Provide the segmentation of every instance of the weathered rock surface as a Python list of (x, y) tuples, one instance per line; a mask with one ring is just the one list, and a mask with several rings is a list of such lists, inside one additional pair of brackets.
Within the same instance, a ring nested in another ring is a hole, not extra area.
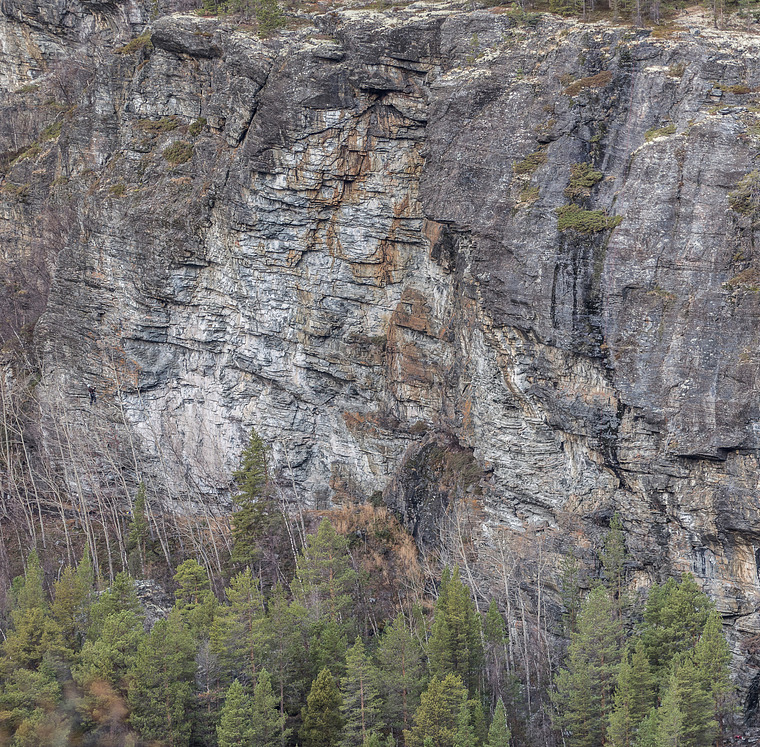
[[(760, 146), (760, 117), (752, 90), (760, 85), (760, 38), (739, 32), (680, 32), (654, 39), (649, 32), (545, 18), (531, 28), (500, 12), (418, 4), (392, 12), (338, 10), (262, 42), (244, 26), (179, 13), (156, 18), (136, 0), (101, 2), (3, 0), (0, 20), (0, 244), (6, 278), (7, 330), (25, 332), (44, 372), (40, 389), (84, 422), (106, 423), (121, 458), (125, 486), (144, 474), (177, 510), (192, 510), (200, 495), (224, 498), (231, 469), (251, 426), (270, 442), (285, 493), (316, 506), (383, 495), (424, 541), (434, 541), (452, 497), (474, 499), (480, 522), (474, 549), (486, 575), (488, 550), (500, 532), (542, 531), (554, 563), (573, 547), (593, 566), (594, 548), (616, 510), (624, 522), (635, 585), (681, 571), (695, 572), (734, 631), (738, 682), (749, 691), (748, 716), (757, 708), (756, 670), (742, 661), (741, 639), (760, 631), (758, 468), (760, 413), (758, 406), (760, 283), (756, 220), (729, 208), (729, 194), (752, 169)], [(618, 226), (588, 233), (559, 230), (556, 209), (571, 201), (621, 219)], [(572, 193), (571, 166), (590, 162), (604, 177)], [(99, 405), (87, 407), (87, 383), (98, 387)], [(153, 44), (124, 45), (149, 28)], [(185, 144), (185, 159), (170, 160), (174, 143)]]

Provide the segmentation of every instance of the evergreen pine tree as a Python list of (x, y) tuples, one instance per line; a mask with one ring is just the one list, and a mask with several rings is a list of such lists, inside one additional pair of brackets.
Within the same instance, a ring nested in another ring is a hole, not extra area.
[(506, 719), (506, 715), (503, 700), (499, 698), (488, 733), (488, 738), (486, 743), (486, 747), (508, 747), (511, 738), (511, 734)]
[(324, 667), (313, 682), (302, 716), (302, 726), (300, 732), (300, 736), (303, 747), (335, 747), (339, 744), (343, 721), (341, 715), (341, 699), (339, 691), (329, 670)]
[(54, 588), (54, 599), (51, 609), (51, 613), (61, 631), (65, 647), (72, 651), (79, 651), (89, 626), (89, 610), (91, 603), (92, 588), (86, 585), (86, 580), (70, 566), (65, 568)]
[(262, 623), (262, 644), (267, 668), (271, 674), (273, 686), (279, 700), (281, 714), (286, 713), (286, 701), (298, 705), (304, 701), (311, 681), (309, 659), (303, 655), (304, 645), (303, 632), (306, 624), (307, 612), (299, 603), (289, 603), (284, 589), (279, 585), (274, 588), (267, 607), (266, 616)]
[(13, 669), (4, 677), (0, 691), (0, 727), (4, 743), (20, 747), (40, 747), (51, 743), (48, 738), (57, 731), (64, 732), (55, 735), (62, 739), (61, 744), (67, 744), (67, 725), (55, 717), (62, 693), (53, 668), (44, 662), (34, 670), (19, 668)]
[(560, 595), (564, 606), (563, 619), (568, 632), (574, 632), (576, 625), (576, 621), (581, 605), (580, 582), (580, 564), (573, 553), (563, 557), (561, 568), (560, 585)]
[(610, 523), (610, 530), (605, 537), (604, 548), (601, 554), (601, 559), (606, 583), (611, 592), (618, 616), (622, 618), (623, 612), (628, 603), (625, 587), (625, 564), (627, 557), (625, 549), (623, 528), (619, 515), (616, 513)]
[(190, 714), (192, 735), (191, 736), (191, 745), (216, 745), (216, 735), (221, 716), (221, 710), (226, 692), (231, 682), (220, 676), (220, 665), (207, 639), (197, 641), (195, 688), (195, 695)]
[(99, 637), (104, 622), (107, 617), (122, 611), (129, 611), (139, 618), (143, 618), (143, 610), (138, 599), (134, 582), (127, 572), (120, 572), (115, 578), (111, 587), (102, 593), (92, 605), (90, 611), (90, 627), (87, 638), (93, 640)]
[(257, 0), (254, 7), (254, 11), (258, 26), (258, 33), (263, 38), (270, 36), (273, 32), (285, 25), (286, 20), (277, 0)]
[(239, 681), (235, 679), (227, 691), (224, 703), (221, 710), (221, 716), (217, 732), (218, 747), (268, 747), (253, 740), (253, 711), (251, 698), (247, 695)]
[[(667, 687), (664, 692), (660, 708), (657, 710), (655, 718), (656, 727), (654, 731), (654, 741), (655, 747), (684, 747), (684, 740), (683, 727), (684, 717), (679, 707), (679, 701), (675, 674), (670, 679)], [(697, 747), (691, 745), (688, 747)]]
[(126, 731), (125, 721), (128, 711), (126, 700), (129, 673), (135, 666), (138, 647), (145, 636), (141, 619), (128, 609), (108, 616), (103, 623), (99, 639), (87, 640), (82, 648), (78, 664), (73, 670), (73, 675), (83, 694), (79, 709), (84, 716), (88, 729), (99, 743), (108, 743), (117, 733)]
[(24, 611), (30, 609), (36, 608), (47, 609), (48, 605), (47, 598), (43, 588), (44, 580), (44, 575), (38, 554), (34, 549), (28, 556), (22, 583), (16, 594), (16, 600), (15, 609)]
[(709, 693), (713, 702), (713, 714), (719, 724), (719, 735), (725, 735), (732, 706), (732, 699), (734, 688), (730, 678), (729, 666), (731, 659), (731, 652), (724, 636), (721, 616), (713, 609), (709, 614), (701, 636), (695, 648), (694, 658), (704, 690)]
[[(481, 703), (480, 713), (476, 715), (476, 709), (473, 708), (473, 701), (468, 701), (460, 708), (456, 718), (453, 747), (479, 747), (483, 744), (477, 737), (474, 721), (479, 721), (478, 715), (483, 716), (482, 705)], [(477, 725), (485, 727), (485, 722), (483, 717), (482, 723)]]
[(614, 709), (610, 715), (608, 737), (613, 747), (630, 747), (634, 744), (639, 724), (645, 719), (654, 704), (655, 686), (648, 660), (641, 641), (637, 641), (633, 649), (624, 656), (618, 672), (617, 685), (614, 697)]
[(216, 598), (211, 590), (208, 575), (205, 569), (192, 559), (185, 561), (178, 567), (174, 577), (177, 588), (175, 592), (176, 607), (189, 627), (191, 634), (196, 638), (205, 637), (211, 626), (218, 604)]
[(647, 717), (656, 701), (657, 689), (657, 684), (648, 659), (645, 648), (641, 640), (637, 639), (634, 644), (630, 657), (630, 694), (629, 698), (631, 715), (635, 722), (640, 722)]
[(82, 649), (77, 666), (73, 670), (76, 681), (85, 688), (94, 682), (107, 682), (117, 690), (126, 695), (127, 675), (134, 666), (138, 647), (145, 636), (142, 621), (129, 609), (108, 616), (104, 622), (99, 637), (94, 640), (87, 640)]
[(552, 696), (559, 713), (557, 720), (560, 727), (570, 732), (568, 743), (572, 747), (593, 747), (604, 743), (609, 716), (613, 709), (613, 696), (620, 657), (618, 642), (621, 637), (621, 621), (617, 615), (616, 607), (605, 588), (596, 586), (591, 592), (578, 617), (577, 631), (571, 635), (567, 667), (561, 670), (556, 679), (556, 691)]
[(273, 691), (270, 676), (266, 669), (262, 668), (258, 675), (252, 703), (252, 738), (254, 747), (278, 747), (278, 745), (284, 744), (289, 731), (284, 728), (288, 716), (279, 712), (279, 698)]
[(25, 578), (18, 579), (14, 605), (11, 611), (12, 630), (8, 632), (2, 647), (2, 659), (0, 659), (0, 669), (4, 672), (10, 672), (19, 667), (33, 669), (37, 667), (46, 655), (55, 658), (65, 657), (71, 653), (66, 648), (60, 627), (52, 617), (43, 587), (43, 573), (37, 553), (33, 551), (28, 557)]
[(638, 723), (632, 715), (631, 700), (633, 696), (631, 666), (625, 656), (618, 671), (618, 680), (614, 698), (614, 707), (609, 719), (607, 734), (610, 744), (614, 747), (633, 747)]
[(85, 589), (91, 594), (95, 587), (95, 576), (93, 564), (88, 545), (85, 545), (82, 557), (76, 568), (78, 583), (81, 588)]
[(477, 698), (471, 698), (468, 702), (469, 722), (471, 729), (472, 737), (476, 745), (484, 745), (488, 736), (488, 727), (482, 699)]
[(422, 649), (418, 640), (411, 632), (408, 622), (400, 613), (390, 625), (385, 628), (378, 647), (377, 654), (382, 702), (382, 715), (386, 725), (398, 731), (410, 728), (412, 717), (418, 706), (420, 694), (424, 687), (424, 665)]
[(452, 580), (453, 573), (449, 566), (445, 566), (442, 571), (440, 584), (438, 588), (438, 596), (436, 602), (438, 604), (445, 608), (448, 603), (450, 584)]
[(189, 743), (191, 725), (188, 712), (192, 699), (195, 670), (195, 644), (179, 610), (174, 608), (167, 619), (157, 622), (148, 636), (140, 643), (130, 677), (128, 697), (132, 712), (130, 718), (131, 724), (146, 741), (154, 741), (177, 747), (186, 747)]
[(641, 638), (651, 664), (656, 675), (661, 678), (667, 672), (674, 657), (681, 653), (692, 650), (699, 639), (712, 607), (711, 601), (701, 591), (690, 574), (685, 574), (679, 584), (670, 578), (664, 585), (651, 587), (644, 613), (644, 623)]
[(310, 632), (308, 649), (312, 676), (326, 667), (334, 671), (336, 677), (342, 678), (345, 668), (345, 657), (348, 646), (348, 641), (344, 625), (331, 618), (323, 618), (310, 625)]
[(475, 739), (471, 732), (470, 715), (467, 690), (458, 675), (451, 673), (442, 679), (435, 676), (421, 696), (420, 705), (415, 714), (413, 727), (404, 733), (405, 747), (425, 747), (429, 742), (436, 747), (452, 747)]
[(555, 678), (556, 692), (552, 694), (552, 699), (557, 707), (556, 724), (561, 730), (569, 732), (567, 743), (572, 747), (597, 747), (601, 744), (598, 740), (602, 730), (601, 717), (590, 664), (585, 656), (577, 652), (571, 652), (565, 668), (561, 669)]
[(210, 633), (211, 649), (217, 657), (226, 678), (241, 677), (247, 682), (252, 682), (261, 659), (264, 642), (264, 602), (258, 586), (258, 580), (253, 577), (250, 567), (246, 569), (232, 578), (226, 592), (228, 604), (218, 608)]
[(233, 552), (232, 557), (233, 562), (250, 564), (256, 561), (260, 555), (257, 542), (267, 530), (268, 524), (276, 514), (267, 494), (268, 475), (267, 470), (266, 448), (264, 442), (256, 432), (252, 430), (247, 447), (243, 450), (240, 468), (234, 472), (233, 476), (239, 491), (234, 499), (235, 508), (232, 519)]
[(475, 694), (478, 684), (478, 677), (483, 660), (483, 652), (481, 640), (480, 619), (475, 611), (468, 588), (459, 579), (459, 572), (457, 567), (449, 577), (446, 573), (441, 584), (441, 591), (436, 604), (434, 621), (428, 648), (431, 673), (440, 678), (451, 672), (460, 676), (471, 694)]
[(717, 723), (714, 717), (714, 708), (712, 699), (708, 691), (704, 687), (704, 682), (700, 672), (690, 658), (686, 657), (677, 665), (675, 673), (676, 692), (679, 709), (683, 716), (682, 727), (683, 744), (692, 747), (709, 747), (713, 744), (717, 729)]
[(454, 663), (452, 653), (452, 634), (446, 619), (446, 614), (439, 597), (436, 607), (430, 637), (427, 648), (430, 672), (433, 676), (441, 678), (454, 670)]
[(380, 702), (377, 682), (378, 674), (367, 653), (361, 638), (357, 636), (354, 646), (349, 649), (346, 656), (346, 675), (341, 679), (342, 713), (344, 721), (342, 747), (361, 747), (371, 731), (379, 731), (382, 727), (380, 720)]
[(293, 596), (309, 611), (310, 616), (315, 622), (325, 617), (345, 626), (350, 622), (350, 613), (352, 606), (352, 595), (358, 574), (352, 569), (347, 540), (338, 534), (328, 520), (324, 519), (320, 524), (316, 535), (310, 535), (307, 539), (307, 543), (298, 559), (296, 577), (292, 585)]
[(491, 600), (483, 625), (483, 636), (484, 640), (499, 647), (503, 647), (506, 637), (506, 633), (504, 619), (499, 611), (495, 600)]
[[(368, 735), (366, 740), (364, 742), (362, 747), (386, 747), (380, 735), (375, 732), (373, 732)], [(392, 747), (395, 747), (395, 741), (393, 741)]]
[(149, 526), (146, 514), (146, 487), (144, 482), (140, 482), (132, 509), (132, 516), (129, 528), (126, 546), (128, 570), (131, 575), (136, 578), (143, 578), (145, 571), (147, 551), (150, 543)]
[(485, 676), (488, 688), (494, 698), (498, 697), (506, 674), (507, 636), (503, 617), (499, 610), (495, 600), (491, 600), (483, 625), (483, 635), (485, 670)]
[(638, 727), (635, 747), (657, 747), (658, 709), (653, 707), (645, 718), (641, 722)]

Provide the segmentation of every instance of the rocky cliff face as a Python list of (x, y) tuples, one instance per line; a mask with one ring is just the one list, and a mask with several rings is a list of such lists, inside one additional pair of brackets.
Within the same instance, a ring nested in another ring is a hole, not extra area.
[[(742, 639), (760, 631), (758, 486), (760, 258), (756, 250), (758, 202), (751, 177), (760, 144), (758, 37), (738, 31), (676, 30), (668, 34), (542, 18), (529, 25), (500, 10), (470, 10), (420, 3), (385, 11), (347, 9), (301, 17), (298, 26), (262, 41), (245, 24), (175, 12), (182, 7), (124, 2), (2, 0), (0, 19), (0, 212), (6, 352), (35, 351), (45, 408), (35, 446), (42, 454), (66, 424), (92, 436), (101, 480), (126, 496), (137, 478), (145, 475), (170, 508), (193, 512), (201, 501), (223, 500), (241, 446), (253, 426), (269, 443), (285, 496), (314, 506), (382, 498), (401, 513), (422, 542), (436, 542), (460, 504), (468, 507), (465, 552), (480, 579), (496, 572), (491, 558), (502, 537), (539, 537), (549, 559), (542, 579), (551, 591), (561, 555), (574, 550), (590, 568), (610, 517), (618, 511), (625, 526), (634, 587), (682, 570), (696, 574), (734, 632), (737, 671), (750, 718), (757, 707), (756, 669), (743, 659)], [(87, 384), (98, 387), (98, 404), (88, 405)]]

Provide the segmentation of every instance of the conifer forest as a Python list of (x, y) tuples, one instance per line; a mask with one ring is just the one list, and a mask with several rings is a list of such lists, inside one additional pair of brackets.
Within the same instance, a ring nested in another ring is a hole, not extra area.
[[(171, 575), (145, 515), (144, 488), (137, 494), (128, 534), (126, 567), (111, 579), (96, 571), (87, 543), (77, 561), (46, 574), (46, 556), (32, 549), (8, 594), (0, 668), (0, 727), (4, 745), (126, 745), (290, 747), (499, 747), (552, 743), (578, 747), (705, 747), (729, 742), (736, 705), (728, 667), (731, 656), (717, 611), (689, 574), (651, 588), (645, 601), (627, 591), (625, 539), (615, 516), (600, 551), (600, 576), (581, 589), (577, 562), (569, 557), (560, 583), (567, 645), (560, 659), (539, 639), (519, 640), (528, 630), (511, 626), (497, 601), (474, 597), (459, 565), (443, 568), (440, 576), (422, 569), (411, 538), (385, 509), (370, 506), (294, 517), (281, 510), (268, 487), (265, 445), (254, 432), (235, 475), (238, 491), (232, 521), (232, 546), (220, 576), (191, 557), (178, 564)], [(174, 592), (162, 607), (145, 601), (159, 581)]]

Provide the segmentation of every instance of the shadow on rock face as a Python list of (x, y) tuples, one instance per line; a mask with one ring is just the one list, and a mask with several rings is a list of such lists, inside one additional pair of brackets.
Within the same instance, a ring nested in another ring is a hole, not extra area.
[(386, 503), (401, 516), (402, 521), (421, 546), (432, 546), (438, 542), (447, 514), (458, 500), (481, 493), (480, 482), (486, 473), (474, 458), (472, 449), (462, 446), (452, 434), (438, 434), (411, 447), (386, 495)]

